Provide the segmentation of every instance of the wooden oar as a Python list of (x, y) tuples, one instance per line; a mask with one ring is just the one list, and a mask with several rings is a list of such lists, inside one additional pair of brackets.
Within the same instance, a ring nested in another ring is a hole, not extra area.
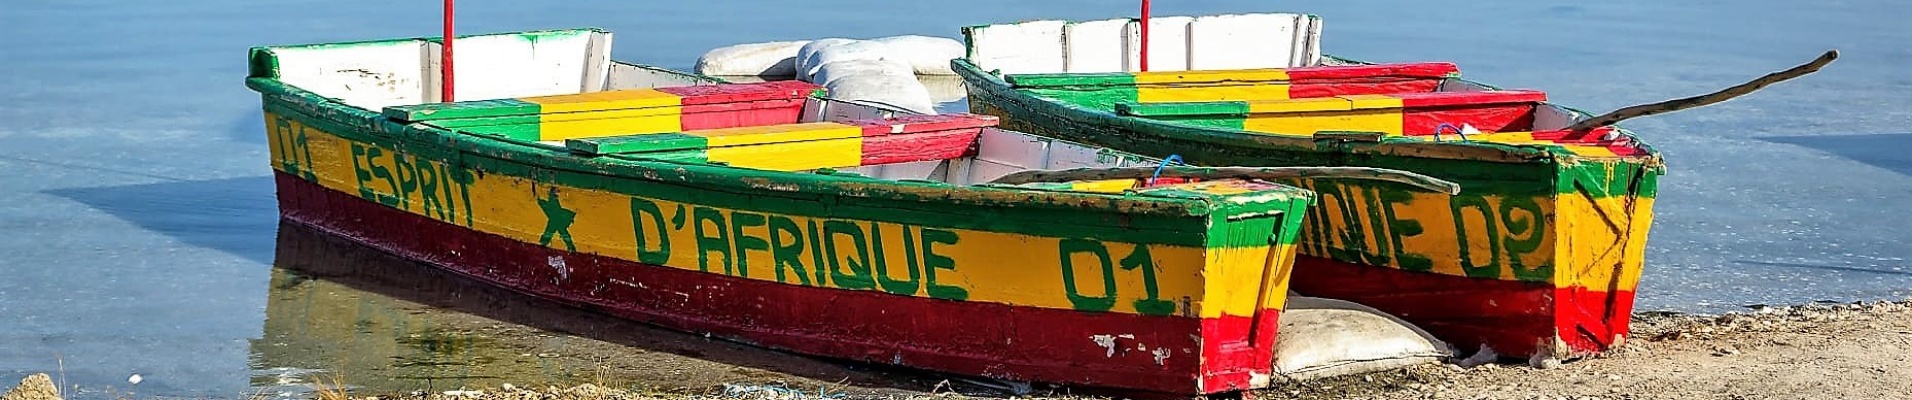
[(1639, 117), (1660, 114), (1709, 105), (1747, 94), (1773, 84), (1815, 72), (1838, 58), (1838, 51), (1834, 49), (1828, 51), (1813, 61), (1782, 71), (1772, 73), (1742, 84), (1704, 95), (1627, 107), (1584, 120), (1569, 127), (1570, 131), (1583, 132), (1599, 127), (1612, 125), (1624, 120)]
[(1453, 195), (1458, 194), (1461, 188), (1455, 183), (1416, 173), (1389, 169), (1358, 167), (1170, 167), (1163, 168), (1153, 167), (1121, 167), (1117, 168), (1019, 171), (996, 179), (988, 183), (1009, 184), (1126, 179), (1143, 179), (1152, 177), (1212, 179), (1284, 179), (1293, 178), (1316, 179), (1365, 179), (1401, 183), (1425, 190)]

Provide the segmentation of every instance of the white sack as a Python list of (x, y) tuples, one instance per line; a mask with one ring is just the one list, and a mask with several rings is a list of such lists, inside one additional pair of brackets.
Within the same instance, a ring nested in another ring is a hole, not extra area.
[(933, 103), (926, 88), (911, 75), (902, 76), (881, 74), (859, 74), (834, 79), (826, 88), (831, 98), (842, 100), (861, 100), (872, 101), (923, 114), (936, 114)]
[(823, 38), (813, 40), (799, 48), (794, 60), (795, 74), (800, 79), (806, 80), (810, 77), (803, 73), (812, 69), (815, 65), (809, 64), (809, 60), (821, 49), (855, 41), (857, 40), (842, 38)]
[(695, 67), (697, 73), (708, 75), (733, 76), (772, 76), (777, 77), (794, 76), (796, 72), (795, 60), (799, 49), (811, 41), (781, 41), (779, 42), (751, 43), (717, 48), (709, 51), (699, 58)]
[(1420, 364), (1437, 362), (1452, 357), (1455, 353), (1449, 344), (1435, 338), (1419, 328), (1396, 317), (1357, 303), (1330, 299), (1296, 296), (1291, 294), (1282, 313), (1277, 333), (1274, 371), (1276, 376), (1294, 380), (1306, 380), (1395, 369)]
[(819, 68), (810, 81), (816, 84), (828, 86), (834, 80), (850, 76), (868, 74), (908, 76), (913, 77), (914, 73), (910, 66), (899, 61), (887, 60), (849, 60), (835, 62), (823, 65)]
[(891, 57), (909, 64), (917, 74), (932, 75), (952, 75), (956, 73), (950, 67), (951, 60), (963, 57), (965, 50), (962, 44), (953, 39), (918, 35), (902, 35), (873, 39), (869, 41), (887, 44), (893, 53)]
[(826, 46), (822, 46), (799, 61), (798, 78), (812, 82), (812, 78), (822, 66), (835, 62), (857, 60), (883, 60), (895, 57), (888, 45), (872, 41), (857, 40)]

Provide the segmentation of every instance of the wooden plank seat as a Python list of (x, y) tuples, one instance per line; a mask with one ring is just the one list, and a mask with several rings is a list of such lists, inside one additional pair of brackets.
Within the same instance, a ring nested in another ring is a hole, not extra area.
[(658, 133), (791, 123), (799, 119), (806, 98), (822, 91), (819, 85), (798, 81), (774, 81), (768, 82), (622, 90), (563, 95), (440, 103), (387, 107), (382, 115), (400, 121), (422, 123), (463, 132), (493, 135), (528, 141), (558, 141), (568, 139), (646, 133)]
[(866, 119), (841, 122), (816, 122), (683, 131), (678, 132), (567, 139), (563, 144), (574, 152), (591, 155), (614, 155), (684, 162), (718, 162), (740, 167), (790, 171), (950, 159), (973, 155), (977, 138), (985, 127), (996, 126), (997, 117), (972, 114), (942, 114), (938, 115), (916, 115), (885, 119)]

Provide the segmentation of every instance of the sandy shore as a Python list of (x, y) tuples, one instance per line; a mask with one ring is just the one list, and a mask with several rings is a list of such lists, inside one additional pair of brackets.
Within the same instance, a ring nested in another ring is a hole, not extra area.
[[(1537, 369), (1521, 363), (1489, 364), (1466, 368), (1451, 364), (1428, 365), (1401, 370), (1291, 384), (1257, 393), (1258, 398), (1287, 399), (1912, 399), (1912, 301), (1842, 304), (1821, 304), (1764, 308), (1712, 316), (1653, 313), (1635, 315), (1632, 338), (1622, 349), (1601, 356), (1569, 362), (1559, 368)], [(363, 399), (402, 400), (626, 400), (705, 399), (795, 400), (802, 399), (1005, 398), (1001, 393), (974, 393), (975, 385), (939, 385), (929, 390), (904, 390), (811, 382), (786, 385), (727, 385), (702, 391), (634, 391), (589, 385), (520, 387), (508, 385), (455, 391), (398, 393), (339, 392), (321, 389), (316, 393), (321, 400)], [(1038, 391), (1014, 397), (1024, 399), (1085, 399), (1064, 393)]]

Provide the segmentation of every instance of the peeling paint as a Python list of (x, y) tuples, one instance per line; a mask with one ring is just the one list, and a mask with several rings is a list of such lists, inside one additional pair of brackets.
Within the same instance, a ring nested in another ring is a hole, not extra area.
[(548, 259), (548, 265), (558, 272), (560, 280), (568, 281), (570, 278), (570, 269), (566, 264), (562, 256), (550, 256)]
[(1151, 352), (1154, 356), (1154, 360), (1157, 365), (1165, 365), (1165, 360), (1169, 358), (1172, 353), (1168, 348), (1158, 348)]

